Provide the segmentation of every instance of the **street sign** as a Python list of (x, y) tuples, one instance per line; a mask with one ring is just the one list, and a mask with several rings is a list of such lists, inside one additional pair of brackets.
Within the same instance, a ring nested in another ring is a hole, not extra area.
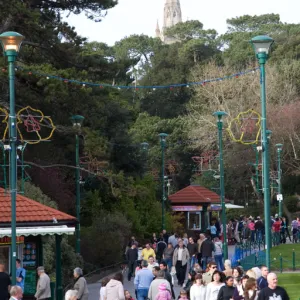
[(281, 194), (277, 194), (277, 201), (283, 201), (283, 195)]

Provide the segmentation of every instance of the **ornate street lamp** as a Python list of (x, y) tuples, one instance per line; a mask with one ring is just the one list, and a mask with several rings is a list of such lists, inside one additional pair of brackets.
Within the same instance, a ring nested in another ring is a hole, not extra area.
[(147, 152), (149, 147), (149, 144), (147, 142), (143, 142), (142, 144), (141, 142), (141, 147), (144, 152)]
[(164, 133), (160, 133), (159, 135), (161, 147), (162, 155), (162, 173), (161, 177), (162, 187), (162, 230), (166, 229), (165, 228), (165, 203), (166, 199), (165, 190), (165, 162), (164, 164), (165, 155), (166, 139), (168, 135), (169, 134)]
[(223, 247), (224, 259), (228, 259), (228, 250), (227, 235), (226, 231), (227, 225), (226, 217), (225, 196), (224, 172), (223, 153), (223, 142), (222, 138), (223, 130), (223, 116), (227, 116), (227, 113), (223, 111), (218, 111), (213, 113), (213, 115), (217, 117), (218, 134), (219, 154), (220, 179), (220, 197), (222, 209), (222, 215), (221, 215), (223, 231)]
[(10, 184), (11, 202), (11, 263), (12, 285), (16, 284), (16, 258), (17, 253), (16, 248), (16, 205), (17, 183), (17, 151), (16, 147), (17, 137), (17, 132), (16, 128), (17, 124), (15, 108), (15, 63), (16, 59), (21, 47), (22, 41), (24, 40), (24, 36), (16, 32), (5, 32), (0, 35), (0, 41), (2, 45), (4, 53), (8, 60), (10, 100), (9, 125), (10, 158), (9, 179)]
[(263, 184), (264, 206), (265, 231), (266, 251), (266, 265), (270, 271), (270, 250), (271, 246), (270, 229), (270, 191), (269, 168), (269, 156), (268, 145), (267, 130), (266, 107), (266, 87), (265, 83), (266, 79), (265, 70), (265, 65), (267, 60), (269, 56), (270, 49), (274, 41), (271, 37), (262, 35), (263, 36), (257, 36), (251, 39), (250, 43), (251, 42), (260, 66), (260, 82), (261, 104), (261, 136), (262, 140), (263, 162)]
[(84, 120), (84, 117), (80, 115), (74, 115), (70, 118), (74, 128), (76, 129), (76, 149), (75, 153), (76, 157), (75, 161), (76, 167), (75, 179), (76, 183), (76, 216), (77, 220), (76, 227), (76, 253), (80, 255), (80, 207), (81, 203), (80, 194), (80, 173), (79, 152), (79, 135), (82, 124)]

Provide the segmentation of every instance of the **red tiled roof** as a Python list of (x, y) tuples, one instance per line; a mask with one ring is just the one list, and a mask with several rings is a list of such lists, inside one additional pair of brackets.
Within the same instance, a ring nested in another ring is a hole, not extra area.
[(195, 203), (199, 204), (204, 203), (210, 203), (215, 204), (220, 203), (220, 196), (216, 193), (204, 187), (203, 187), (196, 185), (191, 185), (173, 194), (168, 197), (170, 200), (172, 204), (179, 203), (185, 204), (190, 203)]
[[(76, 221), (76, 218), (72, 216), (49, 207), (19, 194), (17, 194), (16, 203), (16, 219), (17, 223), (24, 222), (53, 222), (53, 217), (58, 221)], [(0, 188), (0, 223), (11, 223), (11, 202), (10, 193), (6, 191), (2, 188)]]

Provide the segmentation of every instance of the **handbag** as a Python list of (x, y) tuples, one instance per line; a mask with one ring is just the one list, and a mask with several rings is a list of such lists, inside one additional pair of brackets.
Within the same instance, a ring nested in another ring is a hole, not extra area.
[(172, 266), (170, 274), (173, 276), (176, 275), (176, 271), (175, 266)]

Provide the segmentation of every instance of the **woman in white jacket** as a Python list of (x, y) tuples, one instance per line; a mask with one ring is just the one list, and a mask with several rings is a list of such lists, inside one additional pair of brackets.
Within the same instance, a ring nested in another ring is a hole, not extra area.
[(125, 297), (123, 285), (123, 276), (121, 273), (117, 273), (107, 284), (106, 286), (104, 300), (125, 300)]
[(207, 286), (206, 295), (205, 299), (208, 300), (217, 300), (218, 295), (221, 288), (221, 287), (225, 285), (223, 282), (223, 279), (224, 275), (219, 271), (217, 270), (213, 273), (212, 278), (212, 282), (210, 282)]
[(204, 286), (202, 278), (202, 274), (196, 274), (195, 278), (195, 282), (192, 286), (190, 290), (190, 300), (206, 300), (206, 286)]

